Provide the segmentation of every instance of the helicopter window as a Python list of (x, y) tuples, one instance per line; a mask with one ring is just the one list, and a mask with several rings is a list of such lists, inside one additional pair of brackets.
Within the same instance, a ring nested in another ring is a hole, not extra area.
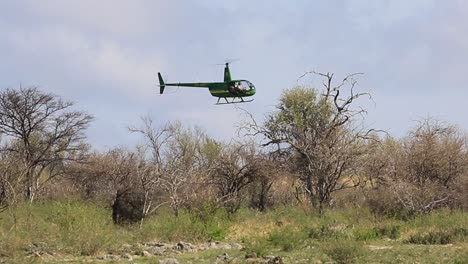
[(252, 82), (246, 81), (247, 82), (249, 87), (250, 87), (250, 90), (255, 90), (255, 86), (251, 83)]
[(234, 93), (244, 93), (255, 89), (254, 85), (248, 81), (247, 81), (243, 80), (245, 81), (241, 81), (233, 82), (231, 83), (228, 88), (229, 92)]
[(243, 81), (239, 82), (239, 90), (242, 92), (249, 91), (253, 89), (255, 89), (253, 85), (250, 82), (246, 81)]

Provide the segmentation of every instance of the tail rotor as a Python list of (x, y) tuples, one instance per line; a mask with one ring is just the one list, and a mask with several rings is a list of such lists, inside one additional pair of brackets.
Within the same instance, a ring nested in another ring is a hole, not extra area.
[(163, 94), (165, 88), (165, 84), (163, 79), (159, 71), (158, 73), (159, 84), (160, 90), (160, 94)]

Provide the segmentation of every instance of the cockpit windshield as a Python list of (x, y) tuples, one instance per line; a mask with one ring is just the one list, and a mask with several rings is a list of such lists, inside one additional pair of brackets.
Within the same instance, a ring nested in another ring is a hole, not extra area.
[(255, 88), (253, 84), (251, 82), (247, 81), (243, 80), (245, 81), (240, 81), (239, 84), (238, 84), (241, 91), (246, 91), (255, 90)]
[(237, 93), (237, 94), (241, 93), (241, 94), (245, 93), (249, 91), (255, 90), (255, 86), (250, 82), (245, 80), (240, 80), (242, 81), (236, 81), (232, 83), (231, 84), (229, 87), (229, 91), (232, 93)]

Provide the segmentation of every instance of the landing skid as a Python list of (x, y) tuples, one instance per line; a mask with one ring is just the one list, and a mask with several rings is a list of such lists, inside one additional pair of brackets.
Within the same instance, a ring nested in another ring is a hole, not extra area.
[[(215, 105), (235, 104), (240, 103), (252, 102), (254, 100), (252, 99), (248, 100), (244, 100), (243, 97), (233, 97), (232, 100), (228, 100), (228, 98), (226, 97), (220, 97), (219, 99), (218, 97), (217, 103)], [(221, 99), (223, 99), (226, 101), (224, 102), (220, 102)]]

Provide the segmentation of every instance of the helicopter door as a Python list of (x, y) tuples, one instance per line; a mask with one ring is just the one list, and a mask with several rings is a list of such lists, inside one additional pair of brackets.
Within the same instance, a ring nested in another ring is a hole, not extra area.
[(243, 93), (243, 89), (241, 83), (242, 82), (234, 82), (230, 84), (228, 89), (230, 93), (238, 94)]
[(238, 85), (237, 82), (233, 82), (232, 84), (231, 82), (228, 88), (229, 92), (232, 93), (237, 93), (238, 91), (238, 87), (237, 89)]

